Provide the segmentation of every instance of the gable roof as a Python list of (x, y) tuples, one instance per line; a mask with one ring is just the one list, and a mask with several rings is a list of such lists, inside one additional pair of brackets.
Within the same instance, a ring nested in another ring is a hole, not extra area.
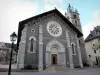
[(97, 27), (94, 27), (93, 31), (90, 31), (90, 33), (85, 40), (85, 42), (87, 42), (97, 38), (100, 38), (100, 26), (95, 26)]
[(69, 26), (70, 27), (74, 30), (75, 30), (76, 34), (77, 32), (77, 37), (80, 37), (84, 35), (70, 22), (65, 16), (63, 16), (56, 8), (47, 12), (45, 12), (41, 14), (35, 16), (27, 19), (20, 22), (19, 21), (18, 34), (17, 46), (17, 50), (19, 45), (21, 34), (22, 29), (23, 31), (24, 25), (24, 24), (30, 21), (38, 18), (39, 17), (40, 17), (44, 16), (50, 13), (54, 13), (58, 14), (60, 18), (66, 22)]
[[(10, 43), (0, 42), (0, 49), (11, 49), (12, 47), (12, 43)], [(14, 50), (17, 54), (17, 44), (14, 44), (13, 47)]]

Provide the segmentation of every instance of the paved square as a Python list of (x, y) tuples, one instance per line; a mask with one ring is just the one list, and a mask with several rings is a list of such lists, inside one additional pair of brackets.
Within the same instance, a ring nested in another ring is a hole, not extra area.
[[(100, 68), (87, 68), (83, 69), (70, 70), (67, 72), (12, 72), (12, 74), (10, 75), (100, 75)], [(8, 75), (8, 73), (6, 72), (0, 72), (0, 75)]]

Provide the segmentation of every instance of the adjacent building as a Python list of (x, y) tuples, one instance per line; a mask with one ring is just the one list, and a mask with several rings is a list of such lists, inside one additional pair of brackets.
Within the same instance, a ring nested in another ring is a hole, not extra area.
[[(0, 42), (0, 63), (2, 64), (6, 64), (4, 63), (8, 64), (10, 57), (11, 45), (11, 43)], [(12, 61), (15, 62), (16, 62), (17, 52), (16, 48), (16, 44), (15, 43), (13, 53), (13, 57)]]
[(18, 61), (17, 68), (20, 69), (26, 68), (30, 66), (34, 69), (34, 68), (40, 71), (42, 71), (52, 65), (60, 65), (68, 67), (74, 69), (75, 67), (79, 67), (83, 68), (83, 64), (87, 62), (86, 58), (86, 54), (85, 45), (81, 28), (81, 25), (78, 11), (77, 10), (76, 8), (75, 10), (69, 5), (67, 9), (67, 12), (65, 12), (65, 15), (62, 15), (56, 8), (47, 12), (45, 12), (43, 13), (19, 22), (18, 35), (17, 47), (18, 49)]
[(91, 66), (98, 64), (97, 65), (99, 64), (100, 48), (100, 26), (95, 26), (97, 27), (94, 27), (93, 31), (90, 31), (90, 33), (85, 40), (85, 44), (87, 55), (88, 64)]

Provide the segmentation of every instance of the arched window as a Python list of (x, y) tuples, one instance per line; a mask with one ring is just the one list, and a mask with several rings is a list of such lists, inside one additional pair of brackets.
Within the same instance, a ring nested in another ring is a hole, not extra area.
[(34, 28), (33, 30), (32, 28), (31, 32), (35, 32)]
[(36, 38), (32, 36), (32, 37), (29, 38), (29, 51), (27, 52), (31, 53), (35, 53), (36, 47)]
[(72, 42), (71, 44), (72, 48), (72, 53), (75, 54), (76, 54), (75, 45), (76, 44)]
[(33, 52), (33, 48), (34, 40), (32, 37), (31, 41), (30, 50), (30, 52)]
[(73, 15), (74, 18), (76, 18), (76, 15)]
[(77, 21), (75, 19), (75, 23), (77, 26)]
[(95, 55), (96, 54), (96, 50), (94, 50)]
[(81, 44), (81, 41), (79, 39), (79, 44)]

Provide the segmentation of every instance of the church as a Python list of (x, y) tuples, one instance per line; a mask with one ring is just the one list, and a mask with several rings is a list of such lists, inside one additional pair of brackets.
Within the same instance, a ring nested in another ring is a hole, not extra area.
[(18, 34), (17, 47), (18, 51), (17, 64), (17, 69), (23, 69), (31, 66), (33, 69), (37, 69), (38, 71), (42, 71), (51, 66), (52, 65), (61, 65), (73, 69), (77, 67), (83, 68), (85, 63), (87, 62), (86, 56), (86, 52), (85, 47), (81, 25), (80, 20), (79, 14), (77, 10), (78, 9), (73, 9), (71, 5), (69, 3), (68, 9), (67, 7), (67, 12), (65, 12), (65, 15), (62, 15), (56, 8), (54, 9), (43, 13), (27, 19), (20, 22), (19, 23)]

